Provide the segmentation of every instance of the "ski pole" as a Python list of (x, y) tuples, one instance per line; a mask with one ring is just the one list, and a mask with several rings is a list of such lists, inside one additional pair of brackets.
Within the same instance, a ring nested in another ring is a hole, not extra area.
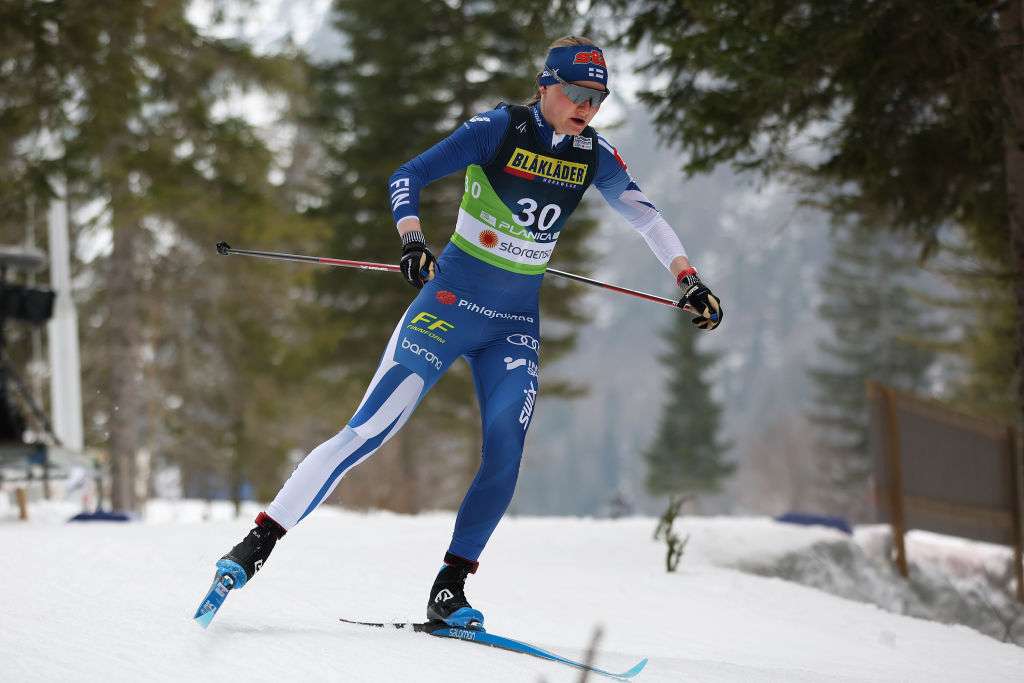
[[(401, 272), (398, 265), (323, 257), (241, 249), (237, 249), (222, 241), (216, 244), (217, 252), (222, 255), (236, 255), (251, 256), (270, 259), (322, 264), (343, 267), (349, 267), (368, 270)], [(674, 300), (615, 285), (548, 267), (546, 272), (556, 276), (609, 290), (676, 308), (678, 303)], [(686, 312), (695, 313), (689, 306), (684, 306)]]
[(279, 252), (272, 252), (237, 249), (222, 241), (216, 244), (216, 249), (220, 255), (239, 255), (252, 256), (271, 259), (324, 264), (336, 266), (359, 268), (366, 270), (389, 271), (400, 272), (400, 267), (396, 265), (357, 261), (332, 258), (290, 254)]

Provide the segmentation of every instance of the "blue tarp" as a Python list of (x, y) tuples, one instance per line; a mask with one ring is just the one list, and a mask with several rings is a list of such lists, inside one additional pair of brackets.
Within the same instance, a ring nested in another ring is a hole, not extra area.
[(789, 512), (775, 518), (775, 521), (786, 523), (811, 526), (815, 525), (828, 527), (836, 529), (852, 536), (852, 529), (848, 522), (842, 517), (838, 517), (803, 513), (797, 512)]
[(71, 522), (110, 521), (121, 522), (131, 521), (131, 518), (126, 513), (98, 510), (90, 513), (83, 512), (77, 514), (67, 521)]

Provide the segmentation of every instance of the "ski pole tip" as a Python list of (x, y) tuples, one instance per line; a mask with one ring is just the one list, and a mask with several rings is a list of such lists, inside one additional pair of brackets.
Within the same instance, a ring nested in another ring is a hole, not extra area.
[(223, 241), (216, 243), (216, 249), (219, 254), (224, 255), (228, 255), (231, 248), (229, 244)]

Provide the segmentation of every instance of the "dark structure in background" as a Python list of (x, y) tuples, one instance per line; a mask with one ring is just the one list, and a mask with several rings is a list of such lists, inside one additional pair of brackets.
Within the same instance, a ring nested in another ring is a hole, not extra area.
[[(46, 433), (53, 443), (59, 443), (45, 412), (36, 402), (8, 352), (6, 332), (8, 321), (35, 326), (44, 325), (52, 316), (55, 294), (50, 289), (20, 285), (13, 281), (17, 273), (31, 273), (42, 269), (46, 263), (45, 256), (38, 250), (24, 247), (0, 246), (0, 483), (5, 479), (4, 469), (24, 471), (23, 478), (15, 475), (14, 479), (33, 479), (33, 468), (41, 468), (45, 497), (49, 495), (49, 475), (50, 466), (46, 444), (41, 442), (25, 442), (26, 420), (21, 407), (28, 411), (40, 431)], [(20, 399), (20, 404), (12, 400), (14, 394)]]
[(908, 529), (920, 529), (992, 543), (1012, 546), (1017, 599), (1024, 603), (1024, 463), (1016, 430), (1012, 426), (955, 412), (938, 403), (873, 382), (868, 382), (868, 395), (871, 405), (875, 495), (879, 519), (892, 524), (896, 566), (905, 578), (908, 574), (904, 535)]

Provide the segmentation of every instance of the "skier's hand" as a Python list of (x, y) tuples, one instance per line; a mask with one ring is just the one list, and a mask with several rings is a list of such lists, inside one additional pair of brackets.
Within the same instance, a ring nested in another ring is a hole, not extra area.
[(683, 309), (687, 307), (698, 315), (691, 321), (702, 330), (713, 330), (718, 327), (722, 320), (723, 312), (720, 301), (701, 281), (698, 276), (695, 268), (691, 267), (679, 273), (677, 283), (684, 292), (683, 296), (676, 305)]
[(433, 278), (439, 269), (435, 258), (426, 245), (421, 231), (410, 232), (403, 236), (403, 249), (400, 263), (401, 271), (407, 282), (419, 290)]

